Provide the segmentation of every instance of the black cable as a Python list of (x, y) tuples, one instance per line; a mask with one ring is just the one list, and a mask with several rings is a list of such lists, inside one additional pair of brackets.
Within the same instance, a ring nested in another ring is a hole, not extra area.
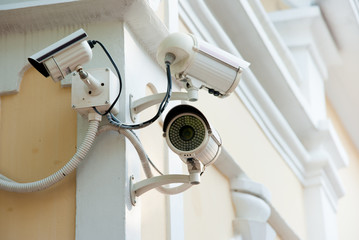
[(109, 108), (107, 109), (105, 113), (101, 113), (94, 107), (92, 108), (96, 111), (95, 112), (103, 116), (106, 115), (111, 112), (111, 111), (119, 99), (120, 96), (122, 91), (122, 80), (120, 72), (116, 64), (112, 58), (110, 54), (102, 43), (96, 40), (89, 40), (88, 43), (92, 49), (97, 42), (101, 47), (111, 62), (117, 73), (119, 81), (119, 92), (116, 98)]
[[(170, 67), (170, 62), (166, 62), (167, 84), (167, 91), (165, 96), (160, 105), (157, 113), (154, 117), (149, 120), (142, 123), (138, 124), (131, 125), (123, 124), (111, 113), (111, 111), (119, 99), (122, 91), (122, 80), (120, 72), (116, 64), (112, 58), (110, 54), (105, 47), (100, 41), (94, 40), (89, 40), (88, 43), (92, 49), (95, 44), (99, 44), (111, 62), (117, 73), (119, 81), (119, 92), (116, 98), (109, 108), (104, 114), (100, 113), (94, 106), (93, 108), (95, 112), (103, 116), (108, 115), (110, 122), (115, 125), (120, 127), (129, 129), (136, 138), (140, 141), (137, 135), (133, 131), (132, 129), (136, 129), (145, 127), (149, 125), (158, 119), (165, 109), (170, 99), (172, 91), (172, 81)], [(163, 174), (155, 165), (148, 156), (146, 153), (146, 157), (151, 166), (161, 175)]]
[(170, 63), (166, 61), (167, 84), (167, 89), (166, 94), (164, 98), (160, 104), (159, 108), (155, 116), (148, 120), (144, 122), (137, 124), (130, 125), (128, 124), (121, 123), (119, 119), (118, 119), (111, 113), (108, 114), (108, 118), (111, 124), (112, 124), (119, 127), (129, 129), (138, 129), (143, 128), (151, 124), (157, 120), (161, 115), (165, 109), (170, 99), (172, 91), (172, 80), (170, 68)]

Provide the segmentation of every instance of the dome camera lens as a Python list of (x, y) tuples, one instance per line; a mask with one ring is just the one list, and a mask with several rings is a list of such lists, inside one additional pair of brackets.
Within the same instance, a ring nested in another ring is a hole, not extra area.
[(195, 135), (195, 131), (194, 128), (188, 125), (183, 126), (179, 131), (179, 134), (180, 138), (184, 141), (189, 141), (193, 139)]

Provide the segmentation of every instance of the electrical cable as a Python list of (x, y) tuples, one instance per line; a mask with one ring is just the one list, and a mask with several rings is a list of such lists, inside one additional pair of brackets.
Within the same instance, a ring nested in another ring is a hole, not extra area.
[(159, 108), (155, 116), (147, 121), (137, 124), (133, 124), (133, 125), (121, 123), (111, 112), (111, 111), (119, 99), (122, 91), (122, 80), (120, 72), (116, 64), (109, 53), (104, 45), (100, 41), (94, 40), (89, 40), (88, 42), (91, 48), (93, 48), (95, 44), (99, 44), (111, 62), (117, 73), (119, 80), (120, 85), (118, 94), (116, 98), (109, 108), (105, 113), (100, 113), (94, 106), (93, 108), (95, 112), (103, 116), (107, 115), (110, 123), (114, 125), (122, 128), (133, 129), (138, 129), (143, 128), (151, 124), (159, 118), (165, 109), (170, 99), (172, 91), (172, 80), (170, 68), (171, 60), (174, 60), (173, 56), (169, 56), (170, 60), (166, 60), (165, 64), (166, 64), (167, 85), (167, 89), (166, 94), (164, 98), (160, 104)]
[(157, 120), (161, 115), (164, 111), (170, 99), (172, 92), (172, 80), (170, 67), (171, 63), (168, 61), (165, 62), (166, 66), (167, 85), (167, 89), (166, 94), (164, 98), (160, 104), (157, 112), (155, 116), (148, 120), (144, 122), (136, 124), (131, 125), (123, 123), (118, 119), (111, 113), (107, 114), (108, 119), (111, 124), (121, 128), (130, 129), (138, 129), (143, 128), (151, 124)]
[(119, 92), (116, 98), (109, 108), (104, 112), (106, 113), (101, 113), (95, 108), (97, 107), (93, 107), (94, 111), (102, 116), (106, 115), (111, 112), (111, 111), (119, 99), (120, 96), (122, 91), (122, 80), (120, 72), (116, 64), (110, 54), (105, 47), (100, 41), (94, 40), (89, 40), (88, 42), (91, 48), (93, 48), (95, 44), (99, 44), (109, 59), (115, 69), (116, 72), (118, 76), (119, 82)]
[[(149, 165), (148, 158), (147, 160), (147, 155), (142, 145), (137, 136), (134, 135), (133, 131), (123, 128), (119, 128), (113, 125), (103, 125), (105, 126), (101, 126), (97, 134), (99, 135), (100, 134), (107, 131), (112, 130), (117, 131), (121, 134), (125, 136), (132, 144), (135, 148), (140, 158), (141, 163), (144, 171), (147, 178), (150, 178), (154, 176)], [(156, 190), (164, 194), (172, 195), (177, 194), (183, 192), (193, 186), (189, 183), (185, 183), (176, 187), (172, 187), (170, 188), (162, 186), (156, 188)]]
[[(147, 154), (146, 152), (145, 154), (147, 159), (150, 164), (157, 172), (158, 173), (161, 175), (164, 175), (157, 167), (152, 161)], [(138, 142), (142, 145), (141, 141), (135, 132), (131, 129), (132, 130), (129, 130), (133, 135), (134, 136), (137, 138)]]

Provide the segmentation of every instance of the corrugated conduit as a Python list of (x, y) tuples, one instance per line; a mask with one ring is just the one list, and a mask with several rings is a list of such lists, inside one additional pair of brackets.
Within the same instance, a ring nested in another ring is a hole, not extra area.
[[(134, 134), (130, 130), (124, 129), (109, 125), (103, 126), (97, 133), (101, 116), (97, 115), (89, 121), (89, 125), (87, 133), (81, 145), (70, 161), (62, 168), (53, 174), (43, 179), (34, 182), (24, 183), (15, 182), (15, 181), (5, 176), (0, 174), (0, 189), (12, 192), (33, 192), (46, 189), (65, 178), (69, 174), (78, 167), (81, 162), (86, 156), (94, 142), (97, 134), (110, 130), (114, 130), (128, 138), (135, 148), (139, 156), (145, 173), (147, 178), (153, 177), (153, 175), (147, 159), (147, 156), (140, 142)], [(171, 195), (180, 193), (186, 190), (192, 186), (191, 184), (183, 184), (179, 186), (170, 188), (162, 187), (155, 188), (160, 192)]]

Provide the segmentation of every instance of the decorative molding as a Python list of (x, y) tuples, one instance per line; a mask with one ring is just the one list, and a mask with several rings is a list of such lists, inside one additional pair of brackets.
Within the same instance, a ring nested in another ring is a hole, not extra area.
[[(334, 240), (337, 232), (329, 227), (334, 221), (338, 199), (344, 195), (344, 188), (338, 175), (338, 169), (348, 164), (348, 158), (329, 120), (312, 117), (308, 103), (298, 90), (297, 83), (301, 81), (301, 74), (285, 43), (290, 47), (302, 47), (311, 57), (322, 77), (326, 77), (326, 67), (340, 62), (335, 44), (317, 8), (310, 8), (308, 18), (316, 18), (306, 20), (304, 26), (304, 35), (311, 40), (289, 43), (288, 39), (282, 39), (262, 8), (259, 1), (241, 1), (228, 7), (224, 1), (220, 3), (209, 0), (199, 8), (199, 4), (188, 1), (181, 1), (181, 14), (182, 18), (193, 33), (226, 49), (236, 55), (243, 55), (245, 59), (252, 62), (251, 71), (246, 71), (236, 92), (244, 103), (269, 139), (302, 184), (304, 188), (306, 208), (310, 208), (311, 202), (317, 206), (326, 206), (321, 209), (322, 213), (316, 220), (320, 222), (321, 229), (314, 229), (308, 226), (308, 239), (314, 239), (319, 234), (332, 235)], [(287, 236), (292, 234), (285, 221), (279, 221), (280, 217), (274, 210), (269, 221), (278, 234)], [(317, 34), (324, 33), (324, 38), (328, 38), (322, 45), (328, 48), (326, 53), (314, 41), (323, 41), (323, 37)], [(208, 12), (206, 16), (196, 15), (195, 22), (193, 17), (186, 14), (199, 11)], [(308, 211), (307, 222), (313, 217), (314, 211)], [(316, 91), (325, 91), (320, 84), (316, 86)], [(297, 31), (298, 27), (286, 26)], [(305, 17), (304, 13), (300, 12), (301, 17)], [(293, 13), (287, 15), (293, 17)], [(298, 40), (294, 35), (293, 39)]]
[(281, 37), (285, 43), (289, 48), (293, 47), (306, 45), (309, 46), (313, 46), (311, 50), (316, 52), (315, 55), (316, 63), (323, 61), (325, 64), (320, 63), (318, 67), (323, 70), (326, 66), (330, 66), (342, 64), (342, 60), (337, 48), (335, 41), (324, 19), (318, 6), (311, 6), (309, 7), (304, 7), (269, 13), (268, 16), (275, 26), (277, 31), (280, 33), (285, 32), (290, 32), (290, 34), (281, 34)]
[(305, 7), (313, 4), (317, 1), (315, 0), (283, 0), (284, 2), (290, 6), (295, 7)]
[[(346, 166), (348, 160), (345, 152), (334, 130), (326, 120), (315, 123), (309, 114), (308, 105), (299, 91), (295, 82), (300, 81), (301, 75), (289, 50), (262, 7), (259, 1), (239, 1), (237, 4), (209, 0), (200, 2), (194, 1), (180, 1), (180, 7), (181, 17), (189, 29), (196, 35), (238, 56), (242, 55), (247, 60), (252, 62), (251, 69), (244, 73), (242, 82), (236, 92), (239, 96), (272, 143), (305, 188), (318, 184), (322, 186), (332, 207), (335, 212), (337, 200), (345, 193), (340, 179), (337, 173), (338, 168)], [(325, 45), (334, 48), (327, 50), (333, 54), (331, 59), (327, 60), (324, 53), (325, 65), (340, 63), (332, 38)], [(325, 69), (314, 45), (311, 53), (322, 72), (322, 76), (325, 76)], [(330, 36), (322, 19), (317, 19), (318, 10), (316, 9), (309, 12), (315, 15), (316, 21), (320, 23), (318, 28), (326, 28), (318, 32), (326, 32), (326, 37)], [(320, 154), (313, 149), (324, 151)], [(318, 141), (321, 145), (315, 145)], [(323, 55), (320, 49), (319, 54)]]
[[(21, 80), (24, 74), (30, 67), (27, 61), (27, 57), (69, 34), (81, 27), (100, 22), (109, 22), (124, 21), (136, 37), (146, 49), (146, 50), (154, 60), (155, 58), (157, 46), (162, 38), (166, 36), (168, 32), (164, 24), (159, 20), (146, 1), (142, 0), (120, 0), (122, 1), (108, 0), (99, 1), (91, 0), (79, 1), (63, 0), (45, 1), (40, 0), (28, 2), (20, 2), (8, 4), (0, 4), (0, 53), (2, 57), (0, 60), (0, 70), (3, 76), (0, 85), (0, 95), (17, 93), (19, 91)], [(68, 82), (62, 86), (68, 86)]]

